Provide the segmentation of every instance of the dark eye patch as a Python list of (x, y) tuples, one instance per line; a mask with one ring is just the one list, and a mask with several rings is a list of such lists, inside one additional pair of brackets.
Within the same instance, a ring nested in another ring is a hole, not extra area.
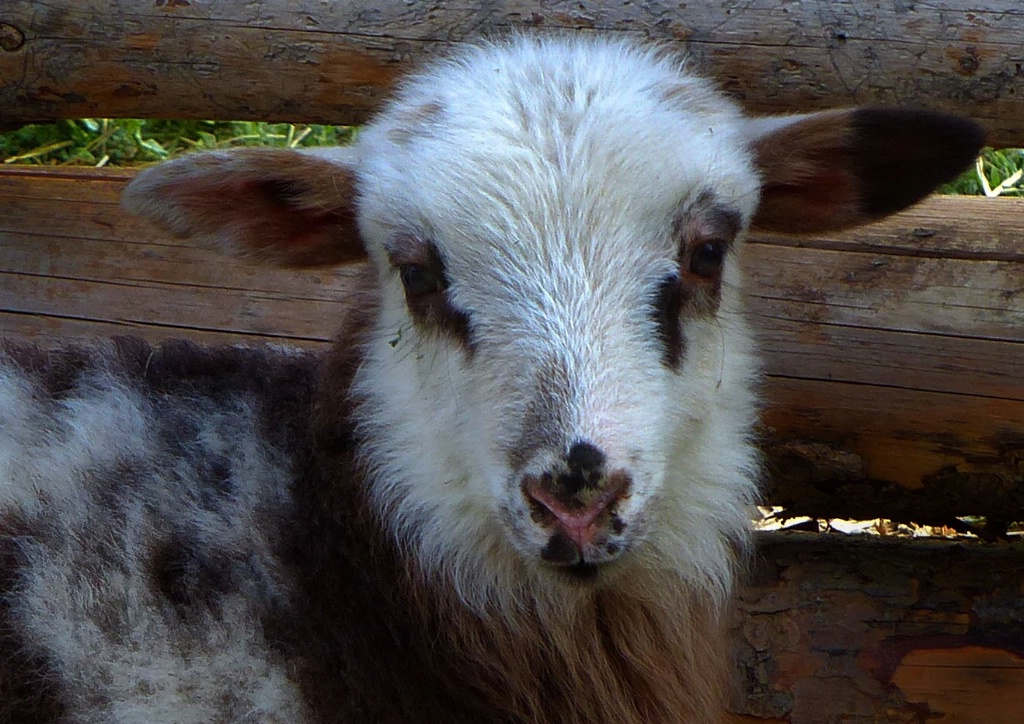
[(402, 237), (394, 242), (389, 252), (391, 263), (397, 271), (405, 292), (406, 304), (413, 320), (421, 329), (450, 335), (458, 341), (469, 354), (473, 352), (469, 315), (452, 305), (448, 295), (449, 281), (443, 259), (435, 243), (415, 237)]
[(682, 359), (684, 342), (680, 317), (683, 305), (683, 296), (682, 283), (678, 274), (671, 274), (662, 279), (655, 294), (653, 302), (653, 314), (663, 351), (662, 363), (670, 369), (677, 369)]
[(678, 247), (678, 261), (688, 296), (705, 302), (693, 311), (714, 311), (717, 301), (722, 274), (733, 242), (742, 227), (742, 218), (738, 212), (716, 201), (713, 195), (709, 193), (704, 195), (677, 220), (675, 230)]
[(418, 264), (404, 264), (399, 267), (400, 276), (407, 297), (417, 298), (429, 295), (442, 293), (447, 289), (448, 283), (443, 273), (438, 273), (438, 270)]
[(678, 271), (660, 279), (652, 295), (652, 314), (663, 353), (662, 364), (671, 369), (678, 369), (685, 353), (684, 319), (715, 314), (720, 296), (721, 278), (732, 242), (741, 229), (742, 221), (739, 213), (719, 203), (708, 192), (677, 218), (674, 230), (678, 250), (676, 260)]

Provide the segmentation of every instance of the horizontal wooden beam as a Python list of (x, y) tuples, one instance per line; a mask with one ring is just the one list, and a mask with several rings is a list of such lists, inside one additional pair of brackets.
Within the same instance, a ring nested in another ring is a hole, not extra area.
[[(827, 517), (888, 517), (946, 524), (954, 515), (987, 515), (1000, 520), (1024, 520), (1024, 248), (1018, 239), (1024, 200), (938, 197), (886, 221), (852, 232), (798, 241), (772, 236), (753, 238), (742, 253), (750, 290), (748, 305), (764, 351), (766, 371), (764, 429), (769, 474), (776, 482), (770, 498), (792, 512)], [(119, 209), (119, 192), (134, 172), (121, 170), (7, 168), (0, 170), (0, 334), (50, 344), (76, 337), (134, 334), (155, 340), (186, 336), (205, 342), (281, 342), (317, 349), (327, 345), (351, 304), (351, 271), (293, 272), (228, 263), (186, 241), (169, 238)]]
[(141, 3), (130, 0), (5, 0), (0, 7), (0, 126), (69, 117), (144, 117), (277, 120), (353, 124), (365, 121), (401, 72), (454, 44), (515, 29), (621, 35), (665, 41), (688, 54), (694, 67), (712, 77), (753, 112), (775, 113), (864, 104), (930, 107), (975, 116), (988, 128), (993, 145), (1024, 146), (1024, 16), (1018, 0), (936, 0), (932, 2), (734, 2), (730, 0), (690, 3), (517, 0), (436, 3), (299, 0), (222, 0), (214, 3), (174, 0)]

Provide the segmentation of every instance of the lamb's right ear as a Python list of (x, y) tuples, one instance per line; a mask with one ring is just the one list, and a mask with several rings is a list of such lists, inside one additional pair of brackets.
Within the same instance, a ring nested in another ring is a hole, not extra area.
[(355, 176), (342, 148), (315, 152), (266, 148), (249, 148), (191, 154), (144, 170), (125, 190), (122, 201), (126, 209), (181, 237), (192, 237), (232, 253), (287, 267), (308, 267), (344, 264), (367, 258), (355, 218)]

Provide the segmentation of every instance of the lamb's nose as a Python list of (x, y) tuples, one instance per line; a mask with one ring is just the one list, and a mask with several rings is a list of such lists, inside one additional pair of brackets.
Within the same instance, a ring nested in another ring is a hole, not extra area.
[(576, 442), (565, 457), (566, 467), (556, 473), (549, 472), (539, 476), (528, 476), (523, 482), (523, 490), (531, 504), (536, 522), (564, 535), (581, 550), (592, 542), (608, 521), (607, 511), (628, 492), (629, 477), (621, 474), (608, 476), (605, 467), (606, 456), (590, 442)]
[(627, 486), (624, 478), (620, 483), (601, 492), (589, 500), (585, 506), (568, 507), (541, 487), (527, 486), (526, 491), (530, 498), (554, 518), (550, 526), (560, 531), (581, 548), (593, 542), (596, 535), (602, 528), (602, 514), (625, 494)]

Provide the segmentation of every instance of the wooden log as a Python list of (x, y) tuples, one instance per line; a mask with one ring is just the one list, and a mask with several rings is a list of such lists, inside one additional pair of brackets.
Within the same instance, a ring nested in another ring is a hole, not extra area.
[(50, 343), (69, 338), (131, 333), (155, 341), (184, 336), (210, 343), (248, 343), (272, 341), (305, 347), (323, 347), (329, 342), (351, 301), (346, 289), (353, 270), (293, 272), (218, 261), (214, 254), (187, 241), (160, 236), (150, 225), (121, 211), (119, 194), (134, 172), (85, 170), (56, 174), (31, 168), (9, 168), (0, 173), (0, 323), (0, 334)]
[(740, 599), (734, 620), (740, 683), (733, 705), (735, 722), (805, 724), (949, 721), (976, 724), (1024, 722), (1024, 625), (1019, 612), (1024, 609), (1024, 545), (812, 535), (791, 533), (766, 535), (759, 542), (754, 578)]
[[(775, 487), (769, 497), (793, 513), (826, 517), (889, 517), (921, 523), (948, 523), (956, 515), (987, 515), (998, 521), (1024, 520), (1024, 249), (1016, 239), (1024, 213), (1024, 200), (938, 197), (896, 217), (854, 232), (798, 241), (781, 237), (757, 237), (745, 248), (743, 261), (750, 281), (749, 307), (766, 356), (765, 444)], [(314, 348), (326, 346), (351, 303), (350, 271), (290, 272), (225, 261), (189, 242), (168, 238), (119, 209), (119, 193), (133, 171), (0, 169), (0, 334), (51, 343), (77, 337), (132, 333), (154, 340), (186, 336), (206, 342), (275, 341)]]
[(767, 359), (769, 405), (764, 420), (770, 431), (769, 458), (776, 485), (772, 500), (795, 512), (820, 517), (889, 517), (944, 524), (952, 522), (950, 512), (983, 514), (1001, 520), (1020, 515), (1024, 501), (1024, 307), (1024, 248), (1019, 239), (1024, 203), (971, 198), (938, 197), (889, 220), (854, 232), (802, 240), (760, 236), (745, 252), (754, 280), (750, 301)]
[(397, 76), (407, 67), (456, 43), (515, 28), (628, 35), (669, 41), (689, 53), (695, 67), (709, 74), (753, 111), (768, 113), (862, 104), (924, 106), (973, 115), (987, 125), (993, 145), (1024, 145), (1024, 11), (1017, 0), (938, 0), (929, 3), (795, 2), (720, 0), (696, 3), (517, 0), (431, 3), (300, 0), (223, 0), (215, 3), (169, 0), (141, 3), (128, 0), (6, 0), (0, 7), (0, 126), (69, 117), (153, 117), (274, 120), (350, 124), (364, 121)]

